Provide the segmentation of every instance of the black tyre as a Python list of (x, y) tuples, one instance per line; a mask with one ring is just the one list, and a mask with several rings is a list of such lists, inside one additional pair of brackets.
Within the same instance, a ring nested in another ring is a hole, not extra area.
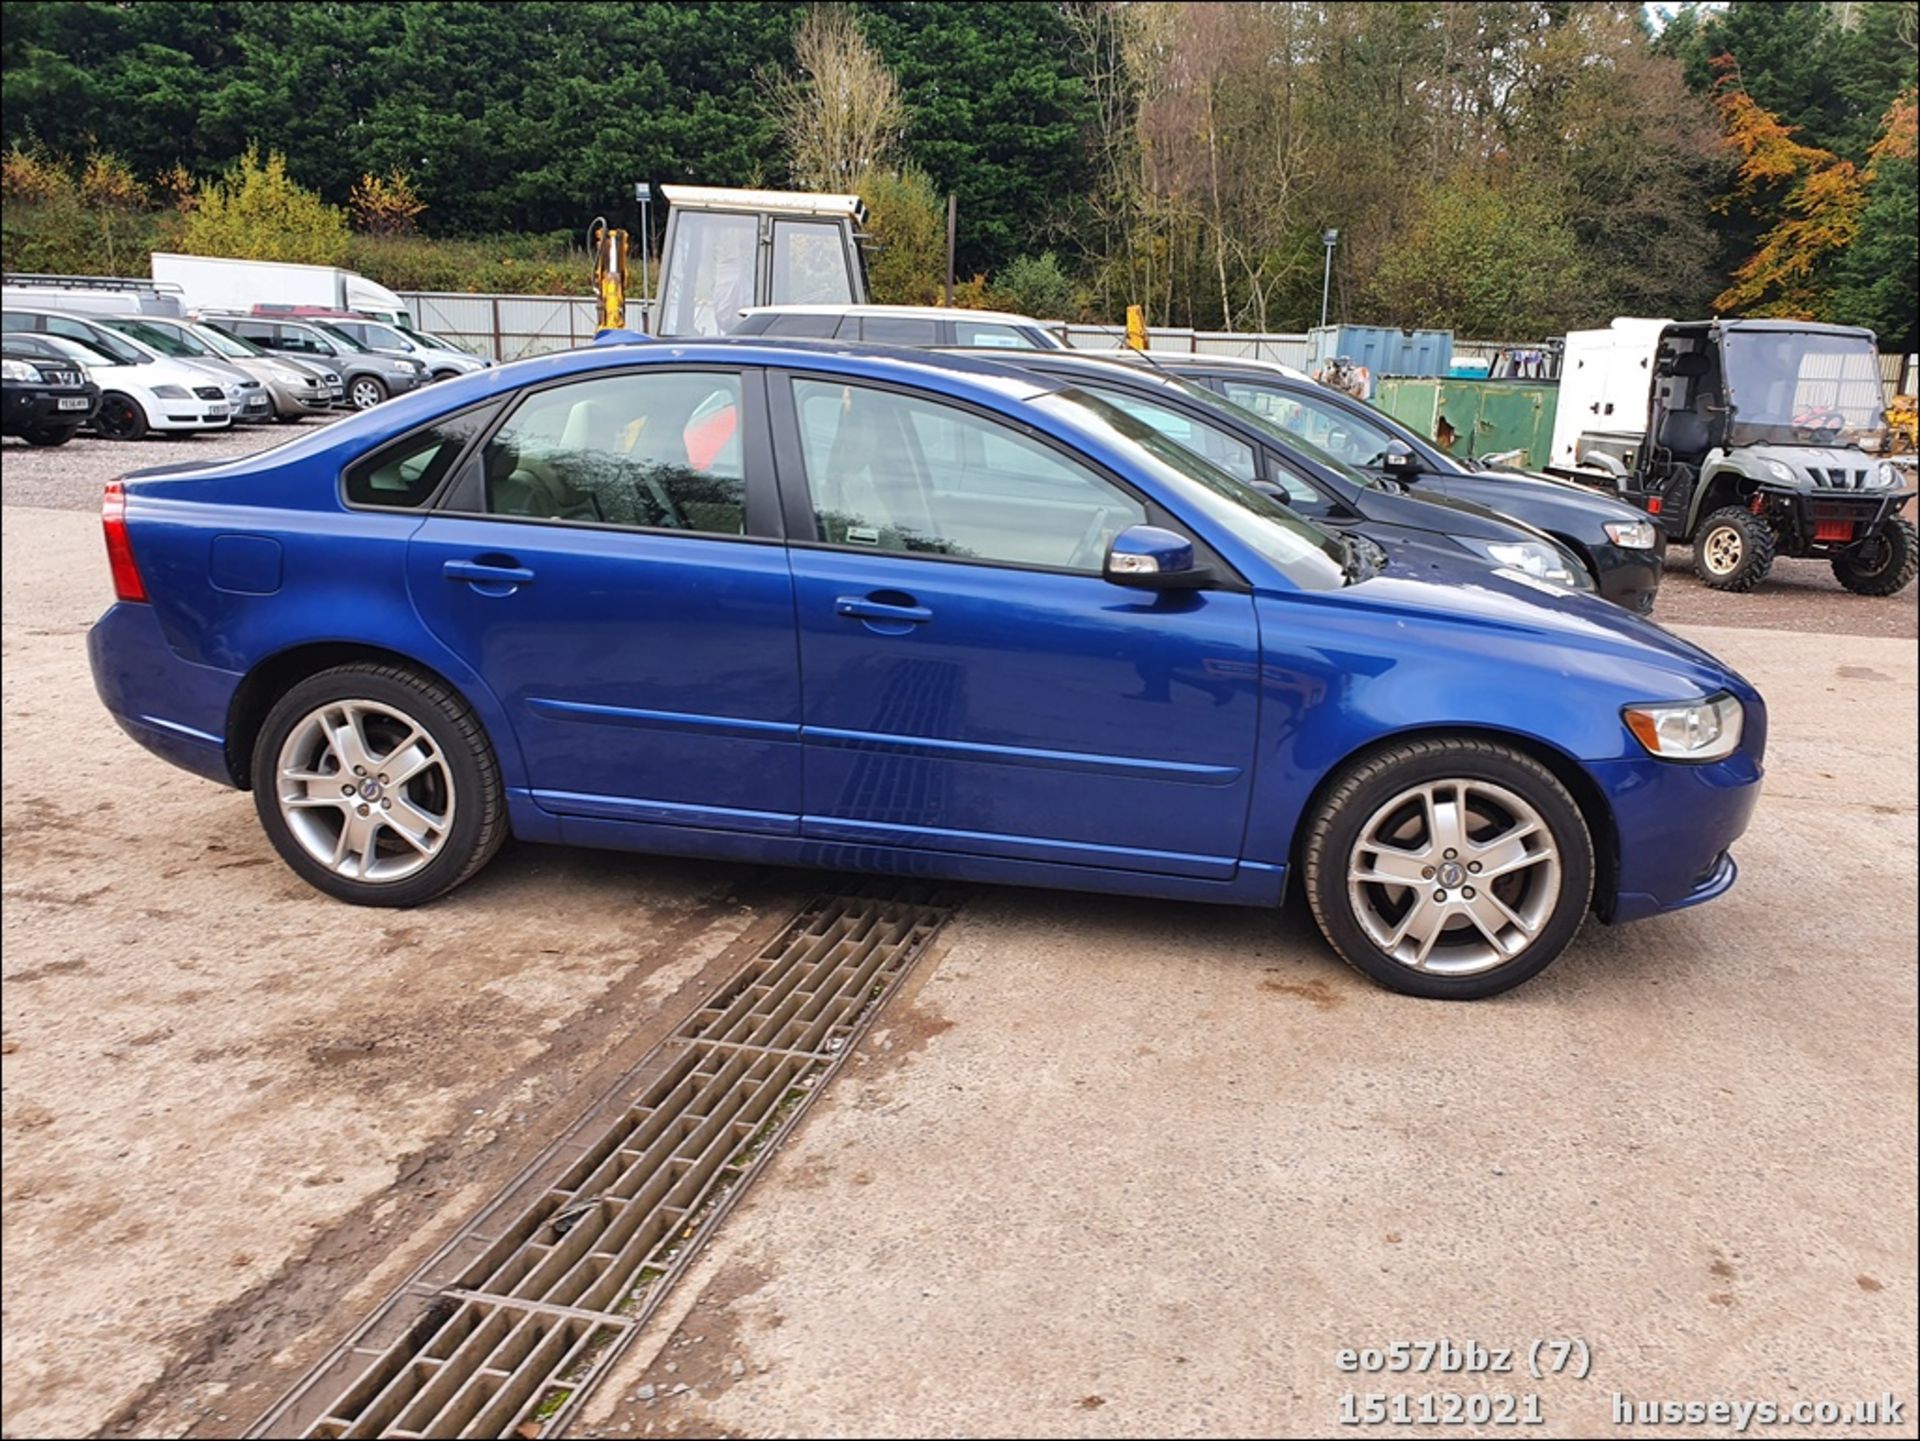
[(1865, 540), (1831, 558), (1833, 573), (1845, 588), (1858, 594), (1870, 596), (1888, 596), (1897, 593), (1913, 582), (1920, 564), (1920, 546), (1917, 542), (1915, 523), (1894, 517)]
[(141, 439), (148, 433), (149, 425), (143, 408), (129, 396), (116, 392), (103, 393), (93, 424), (97, 432), (107, 439), (132, 441)]
[(1734, 506), (1715, 510), (1703, 520), (1693, 540), (1696, 571), (1708, 587), (1734, 593), (1750, 592), (1767, 576), (1777, 554), (1774, 536), (1765, 522), (1745, 508)]
[(1557, 957), (1577, 932), (1589, 909), (1594, 875), (1593, 844), (1579, 807), (1554, 775), (1532, 757), (1501, 744), (1467, 737), (1410, 741), (1369, 757), (1340, 782), (1309, 821), (1303, 864), (1307, 897), (1322, 934), (1346, 962), (1389, 989), (1422, 998), (1468, 1000), (1496, 995), (1534, 976)]
[(401, 907), (415, 905), (445, 893), (477, 872), (500, 847), (508, 832), (503, 788), (495, 756), (477, 717), (457, 694), (400, 666), (361, 664), (333, 668), (294, 685), (272, 708), (252, 748), (252, 775), (257, 814), (276, 849), (293, 870), (319, 890), (353, 904)]
[(75, 427), (50, 427), (23, 432), (23, 438), (29, 445), (39, 447), (56, 447), (66, 444), (75, 434)]
[(364, 375), (354, 377), (347, 385), (347, 398), (352, 408), (361, 411), (370, 409), (387, 399), (388, 391), (384, 383), (375, 376)]

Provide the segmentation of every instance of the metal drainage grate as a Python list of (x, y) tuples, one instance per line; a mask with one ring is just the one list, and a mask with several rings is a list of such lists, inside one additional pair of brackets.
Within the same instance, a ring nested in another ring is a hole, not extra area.
[(858, 893), (819, 897), (648, 1056), (259, 1421), (251, 1435), (263, 1437), (526, 1437), (556, 1434), (648, 1317), (861, 1035), (951, 912), (951, 902), (924, 886), (877, 883)]

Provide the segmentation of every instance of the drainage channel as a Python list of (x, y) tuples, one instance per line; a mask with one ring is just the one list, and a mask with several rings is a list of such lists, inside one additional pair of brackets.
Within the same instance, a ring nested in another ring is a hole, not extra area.
[(846, 1057), (952, 912), (953, 896), (917, 884), (878, 882), (810, 901), (775, 939), (729, 979), (271, 1409), (248, 1434), (257, 1437), (525, 1437), (557, 1435), (645, 1322)]

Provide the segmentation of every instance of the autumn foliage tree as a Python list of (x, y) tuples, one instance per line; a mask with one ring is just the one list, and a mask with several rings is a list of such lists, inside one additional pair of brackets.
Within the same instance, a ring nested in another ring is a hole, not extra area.
[(364, 173), (349, 194), (348, 208), (357, 229), (368, 235), (401, 236), (415, 234), (418, 218), (426, 209), (408, 175), (396, 165), (385, 177)]

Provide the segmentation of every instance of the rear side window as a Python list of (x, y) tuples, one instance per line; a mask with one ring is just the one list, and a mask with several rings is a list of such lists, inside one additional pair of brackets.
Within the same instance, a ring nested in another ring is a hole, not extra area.
[(745, 475), (742, 452), (740, 379), (734, 372), (648, 370), (564, 384), (530, 394), (488, 443), (484, 451), (486, 511), (494, 515), (739, 536), (745, 533)]
[(798, 313), (749, 318), (761, 322), (754, 327), (753, 333), (804, 338), (833, 339), (841, 317), (832, 313)]
[(865, 342), (894, 344), (916, 347), (931, 347), (938, 343), (936, 322), (929, 319), (888, 316), (868, 316), (861, 319), (861, 337)]
[(419, 508), (434, 494), (481, 427), (488, 412), (485, 408), (445, 418), (386, 446), (348, 468), (344, 480), (346, 497), (351, 505), (390, 508)]

